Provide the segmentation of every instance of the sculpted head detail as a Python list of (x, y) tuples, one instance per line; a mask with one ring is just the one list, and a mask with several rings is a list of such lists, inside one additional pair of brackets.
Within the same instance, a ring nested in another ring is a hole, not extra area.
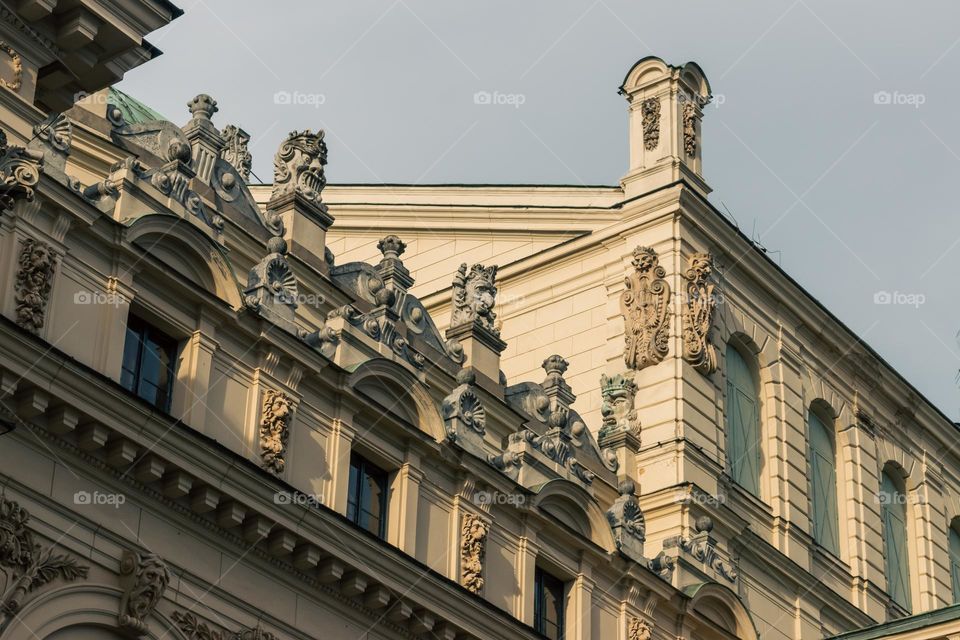
[(309, 201), (319, 204), (321, 200), (321, 192), (326, 183), (324, 166), (327, 162), (327, 150), (323, 130), (317, 133), (307, 130), (302, 132), (292, 131), (281, 145), (274, 159), (274, 181), (272, 199), (294, 193), (298, 193)]
[(454, 311), (451, 326), (455, 326), (469, 322), (477, 321), (480, 325), (499, 335), (499, 332), (495, 327), (496, 315), (493, 310), (495, 305), (497, 292), (496, 281), (497, 266), (486, 267), (480, 264), (475, 264), (468, 270), (465, 263), (460, 266), (453, 283), (453, 289)]

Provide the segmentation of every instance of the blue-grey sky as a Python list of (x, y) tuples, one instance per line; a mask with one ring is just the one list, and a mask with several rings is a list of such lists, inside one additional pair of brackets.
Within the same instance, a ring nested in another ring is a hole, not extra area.
[[(705, 71), (717, 99), (706, 109), (703, 127), (704, 176), (714, 189), (712, 202), (728, 208), (745, 232), (760, 240), (783, 267), (953, 419), (960, 417), (960, 395), (955, 382), (960, 356), (955, 334), (960, 326), (960, 227), (955, 189), (960, 173), (960, 120), (954, 115), (960, 98), (960, 6), (953, 2), (777, 0), (639, 2), (624, 0), (487, 0), (471, 3), (442, 0), (368, 0), (360, 3), (311, 0), (178, 0), (186, 14), (149, 38), (165, 55), (128, 75), (119, 86), (181, 125), (189, 116), (185, 103), (198, 92), (210, 93), (218, 102), (217, 125), (239, 124), (251, 134), (255, 173), (268, 182), (272, 177), (271, 156), (289, 130), (321, 127), (327, 131), (330, 182), (497, 183), (616, 184), (628, 165), (626, 103), (616, 91), (633, 62), (652, 53), (675, 65), (694, 59)], [(475, 104), (475, 92), (502, 93), (504, 105)], [(889, 291), (895, 304), (875, 304), (876, 293)]]

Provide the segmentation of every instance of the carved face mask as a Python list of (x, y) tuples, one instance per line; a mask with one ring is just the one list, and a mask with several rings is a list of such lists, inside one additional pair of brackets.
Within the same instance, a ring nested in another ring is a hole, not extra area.
[(275, 157), (275, 177), (272, 198), (292, 193), (299, 193), (310, 201), (319, 202), (321, 193), (326, 183), (324, 169), (327, 159), (327, 151), (322, 132), (315, 134), (309, 130), (302, 132), (292, 132), (280, 147)]

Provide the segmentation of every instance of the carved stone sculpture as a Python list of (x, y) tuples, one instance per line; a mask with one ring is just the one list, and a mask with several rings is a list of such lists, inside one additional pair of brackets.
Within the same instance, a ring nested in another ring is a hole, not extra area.
[(717, 357), (715, 348), (710, 342), (709, 337), (713, 324), (716, 305), (715, 286), (710, 280), (713, 268), (713, 257), (708, 253), (694, 253), (689, 260), (689, 267), (684, 275), (686, 282), (686, 298), (684, 302), (682, 335), (683, 343), (683, 357), (699, 372), (708, 375), (717, 369)]
[(121, 600), (118, 620), (121, 627), (135, 635), (142, 636), (148, 634), (147, 619), (155, 609), (170, 581), (170, 576), (166, 566), (159, 556), (149, 553), (143, 555), (130, 551), (124, 551), (120, 569), (122, 585), (124, 589)]
[(22, 241), (21, 250), (18, 259), (18, 269), (16, 274), (15, 287), (16, 321), (18, 325), (34, 333), (38, 332), (43, 327), (45, 311), (52, 284), (56, 263), (56, 258), (49, 244), (29, 237)]
[(644, 562), (643, 551), (643, 544), (645, 540), (645, 520), (635, 493), (635, 483), (629, 479), (620, 483), (619, 490), (620, 496), (616, 499), (606, 515), (614, 534), (614, 538), (618, 549), (638, 562)]
[(649, 640), (652, 636), (652, 629), (648, 623), (636, 617), (631, 617), (628, 628), (628, 640)]
[(12, 80), (7, 80), (0, 77), (0, 85), (14, 92), (18, 92), (22, 85), (22, 79), (23, 73), (21, 56), (6, 42), (0, 41), (0, 50), (10, 58), (13, 71), (13, 76)]
[(648, 247), (636, 247), (633, 252), (633, 271), (625, 278), (625, 289), (621, 296), (620, 305), (625, 323), (625, 339), (624, 360), (628, 368), (638, 370), (661, 362), (669, 352), (670, 287), (665, 278), (665, 270), (660, 264), (656, 252)]
[(462, 263), (452, 284), (453, 310), (450, 325), (454, 327), (474, 322), (499, 337), (499, 330), (495, 326), (496, 315), (493, 310), (497, 293), (496, 283), (497, 265), (486, 267), (480, 264), (473, 264), (468, 271), (467, 264)]
[(221, 152), (221, 157), (233, 166), (244, 180), (248, 182), (252, 166), (252, 156), (248, 148), (250, 135), (242, 129), (233, 125), (227, 125), (221, 133), (225, 141), (225, 145)]
[(483, 570), (486, 540), (489, 529), (489, 525), (478, 516), (471, 513), (464, 513), (461, 532), (461, 583), (466, 589), (475, 594), (481, 594), (484, 584)]
[(687, 155), (691, 157), (695, 155), (697, 146), (696, 127), (696, 119), (697, 117), (695, 105), (691, 102), (686, 102), (683, 106), (682, 116), (684, 149)]
[(43, 153), (34, 149), (27, 149), (14, 145), (9, 145), (6, 134), (0, 130), (0, 211), (12, 208), (16, 200), (21, 198), (31, 202), (34, 197), (34, 187), (38, 184), (44, 165)]
[(289, 435), (289, 424), (292, 414), (292, 403), (290, 399), (285, 393), (267, 388), (264, 392), (260, 425), (260, 440), (262, 467), (277, 475), (281, 475), (285, 467), (285, 459), (286, 445)]
[(280, 237), (272, 237), (267, 242), (267, 255), (249, 271), (245, 292), (245, 301), (248, 306), (261, 312), (268, 317), (292, 327), (299, 294), (297, 279), (286, 257), (288, 249), (286, 241)]
[(664, 548), (667, 549), (675, 547), (688, 554), (696, 561), (702, 563), (705, 568), (712, 571), (731, 582), (735, 582), (738, 576), (738, 570), (720, 554), (717, 548), (716, 542), (711, 534), (714, 525), (712, 519), (707, 516), (702, 516), (696, 519), (694, 526), (695, 533), (691, 536), (677, 536), (669, 538), (664, 541)]
[(232, 633), (228, 633), (212, 628), (204, 622), (199, 621), (195, 615), (189, 612), (174, 611), (172, 615), (173, 620), (184, 635), (190, 640), (279, 640), (275, 634), (265, 631), (259, 626), (240, 630)]
[(271, 201), (294, 193), (317, 205), (321, 205), (321, 193), (326, 184), (324, 166), (327, 162), (327, 150), (322, 129), (316, 134), (309, 130), (291, 132), (281, 145), (274, 158), (274, 181)]
[(617, 431), (623, 431), (639, 436), (640, 426), (634, 405), (637, 387), (633, 380), (624, 374), (617, 374), (610, 376), (601, 374), (601, 393), (603, 399), (600, 410), (602, 418), (602, 426), (599, 433), (600, 439)]
[(657, 98), (648, 98), (641, 103), (644, 148), (648, 151), (653, 151), (659, 145), (660, 129), (661, 101)]
[(36, 589), (57, 579), (61, 579), (68, 582), (87, 577), (89, 568), (78, 564), (76, 560), (67, 556), (53, 553), (52, 547), (44, 547), (34, 542), (32, 533), (27, 527), (29, 513), (16, 502), (0, 494), (0, 569), (5, 579), (0, 606), (0, 626), (20, 610), (25, 596)]
[(476, 375), (470, 367), (461, 370), (457, 375), (458, 386), (443, 400), (441, 409), (444, 420), (448, 422), (448, 429), (456, 433), (460, 424), (482, 435), (485, 431), (485, 410), (473, 388), (476, 381)]

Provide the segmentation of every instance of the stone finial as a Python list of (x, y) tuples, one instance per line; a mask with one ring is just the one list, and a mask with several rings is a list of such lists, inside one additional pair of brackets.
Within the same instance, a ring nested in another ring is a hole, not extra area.
[(274, 181), (271, 201), (287, 196), (297, 195), (314, 204), (321, 206), (321, 193), (326, 184), (324, 165), (327, 163), (327, 149), (322, 130), (316, 133), (309, 130), (291, 132), (279, 147), (274, 159)]
[(546, 373), (546, 377), (541, 384), (544, 392), (549, 399), (551, 409), (550, 413), (551, 419), (548, 419), (548, 423), (559, 419), (559, 413), (566, 413), (577, 398), (563, 376), (569, 366), (569, 362), (555, 353), (544, 360), (542, 366)]
[(452, 283), (453, 297), (453, 310), (450, 327), (474, 323), (489, 331), (494, 335), (499, 336), (499, 330), (495, 325), (496, 315), (493, 310), (495, 305), (497, 292), (496, 283), (497, 265), (487, 267), (481, 264), (473, 264), (468, 271), (467, 263), (462, 263)]
[(563, 379), (563, 375), (569, 367), (569, 363), (563, 358), (560, 355), (554, 354), (545, 359), (542, 363), (542, 367), (547, 374), (547, 381), (557, 381)]
[(194, 119), (199, 119), (210, 120), (213, 114), (218, 111), (217, 102), (210, 96), (206, 94), (199, 94), (189, 101), (187, 105)]
[(388, 288), (403, 291), (407, 290), (413, 285), (414, 280), (409, 271), (403, 264), (399, 257), (405, 252), (407, 245), (397, 236), (392, 234), (386, 236), (379, 241), (377, 246), (383, 256), (381, 261), (376, 268)]

